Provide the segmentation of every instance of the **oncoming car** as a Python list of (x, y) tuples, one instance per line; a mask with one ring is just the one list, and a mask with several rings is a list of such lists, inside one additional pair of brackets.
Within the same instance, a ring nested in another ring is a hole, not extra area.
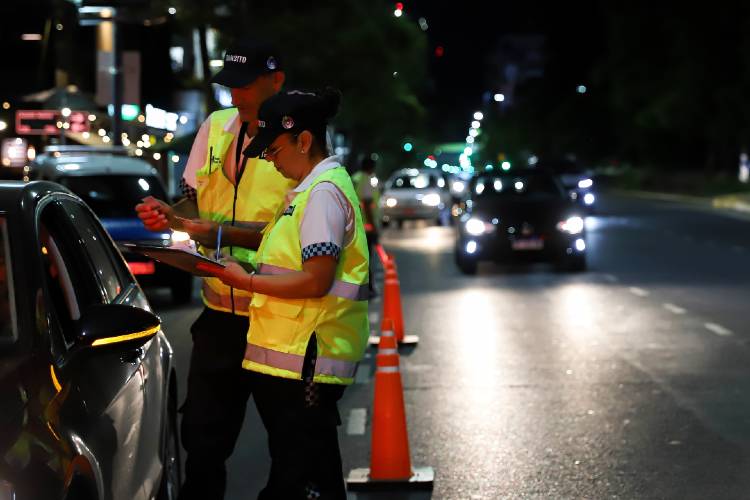
[(466, 208), (458, 223), (455, 256), (457, 267), (466, 274), (475, 274), (479, 261), (510, 262), (516, 260), (549, 260), (568, 270), (583, 271), (586, 265), (586, 246), (584, 220), (577, 205), (570, 200), (554, 176), (544, 171), (534, 170), (524, 170), (517, 172), (479, 174), (472, 180), (469, 196), (465, 203)]
[[(37, 158), (32, 168), (32, 178), (39, 180), (48, 180), (62, 184), (82, 198), (100, 218), (105, 228), (116, 242), (121, 245), (129, 243), (169, 246), (173, 244), (186, 242), (190, 237), (184, 232), (153, 232), (146, 230), (136, 215), (134, 207), (143, 197), (152, 196), (166, 201), (167, 195), (155, 169), (143, 160), (118, 153), (117, 149), (91, 148), (76, 146), (50, 148)], [(175, 303), (186, 303), (192, 299), (193, 278), (190, 274), (121, 247), (128, 265), (144, 287), (163, 286), (169, 287)]]
[(392, 222), (401, 227), (404, 220), (431, 220), (440, 225), (446, 225), (449, 221), (451, 202), (451, 196), (445, 180), (441, 173), (431, 169), (402, 169), (393, 173), (386, 182), (380, 200), (383, 225), (387, 225)]
[(180, 486), (180, 460), (176, 426), (177, 390), (172, 348), (145, 296), (113, 242), (91, 210), (79, 198), (58, 184), (43, 182), (0, 182), (0, 409), (0, 498), (18, 500), (174, 499)]

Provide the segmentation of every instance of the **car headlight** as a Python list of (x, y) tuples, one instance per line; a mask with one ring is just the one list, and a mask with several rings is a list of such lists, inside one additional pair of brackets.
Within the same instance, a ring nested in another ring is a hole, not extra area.
[(464, 191), (465, 187), (465, 183), (461, 181), (454, 181), (452, 185), (452, 189), (457, 193), (461, 193)]
[(578, 182), (578, 187), (581, 189), (587, 189), (592, 187), (593, 183), (592, 179), (588, 178), (584, 179), (583, 179)]
[(171, 235), (171, 238), (172, 242), (176, 243), (180, 243), (188, 241), (192, 238), (190, 236), (187, 232), (179, 231), (173, 231)]
[(423, 204), (427, 206), (434, 207), (438, 206), (441, 202), (440, 196), (435, 193), (431, 193), (426, 195), (421, 200)]
[(395, 207), (397, 204), (397, 200), (394, 198), (390, 197), (385, 200), (385, 205), (390, 208)]
[(586, 193), (583, 198), (584, 204), (588, 206), (588, 205), (592, 205), (595, 201), (595, 195), (591, 193)]
[(487, 230), (487, 225), (481, 220), (477, 218), (470, 218), (465, 224), (465, 228), (468, 233), (472, 235), (477, 236), (484, 234)]
[(566, 232), (572, 235), (581, 233), (584, 228), (584, 221), (581, 217), (577, 216), (573, 216), (563, 221), (559, 222), (557, 226), (560, 231)]

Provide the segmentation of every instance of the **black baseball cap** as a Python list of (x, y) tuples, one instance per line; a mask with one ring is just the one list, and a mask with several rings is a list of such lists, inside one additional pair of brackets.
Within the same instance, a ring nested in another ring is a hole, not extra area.
[(259, 157), (277, 137), (284, 133), (296, 134), (306, 130), (316, 134), (325, 134), (325, 130), (330, 120), (337, 114), (342, 94), (336, 89), (330, 87), (321, 91), (315, 92), (296, 90), (285, 91), (277, 94), (264, 101), (259, 110), (258, 118), (258, 131), (251, 143), (243, 152), (249, 157)]
[(260, 75), (282, 70), (281, 58), (276, 47), (269, 43), (247, 39), (234, 44), (228, 48), (224, 56), (224, 67), (210, 80), (214, 83), (229, 87), (236, 88), (244, 87), (252, 83)]

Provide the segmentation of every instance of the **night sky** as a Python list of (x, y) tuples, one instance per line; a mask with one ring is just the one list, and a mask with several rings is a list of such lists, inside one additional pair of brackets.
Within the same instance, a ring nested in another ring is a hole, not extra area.
[(525, 2), (492, 2), (473, 0), (454, 2), (427, 0), (416, 0), (411, 2), (403, 2), (405, 13), (415, 22), (421, 16), (429, 22), (427, 32), (431, 50), (440, 45), (444, 47), (443, 58), (431, 57), (430, 70), (433, 80), (424, 100), (431, 114), (431, 120), (446, 140), (460, 141), (464, 139), (473, 112), (481, 106), (483, 93), (497, 91), (489, 86), (490, 77), (486, 63), (488, 53), (504, 34), (543, 34), (554, 46), (547, 49), (566, 58), (566, 45), (575, 46), (574, 51), (580, 57), (564, 62), (577, 77), (586, 71), (585, 67), (601, 45), (601, 26), (597, 24), (596, 1), (589, 0), (563, 5), (537, 1)]

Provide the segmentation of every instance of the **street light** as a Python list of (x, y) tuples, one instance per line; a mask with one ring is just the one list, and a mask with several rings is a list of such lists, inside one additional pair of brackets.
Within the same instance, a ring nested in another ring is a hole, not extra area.
[(482, 120), (484, 116), (482, 112), (478, 111), (476, 112), (475, 112), (473, 116), (475, 120)]
[(501, 93), (498, 93), (493, 95), (493, 97), (496, 102), (502, 102), (505, 100), (505, 96)]

